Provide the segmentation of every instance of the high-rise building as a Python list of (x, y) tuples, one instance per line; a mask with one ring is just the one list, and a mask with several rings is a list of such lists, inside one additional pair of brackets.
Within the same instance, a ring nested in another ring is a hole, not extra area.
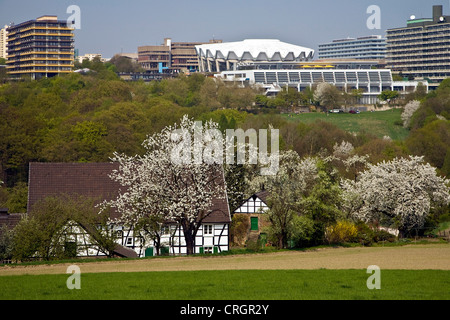
[(422, 80), (428, 80), (431, 89), (436, 88), (442, 80), (450, 76), (450, 16), (443, 16), (443, 8), (441, 5), (433, 6), (433, 18), (417, 18), (413, 15), (407, 22), (407, 27), (396, 28), (387, 30), (387, 67), (409, 79)]
[(19, 78), (25, 76), (35, 80), (44, 77), (50, 77), (61, 74), (72, 72), (74, 64), (74, 37), (73, 28), (67, 27), (67, 22), (58, 20), (56, 16), (45, 15), (34, 20), (27, 21), (16, 25), (12, 25), (8, 27), (7, 53), (7, 71), (11, 78)]
[[(171, 38), (166, 38), (163, 45), (149, 46), (142, 46), (138, 47), (138, 60), (142, 67), (147, 70), (161, 73), (165, 70), (188, 71), (198, 71), (199, 67), (198, 62), (198, 58), (195, 46), (205, 44), (205, 42), (172, 42)], [(209, 43), (221, 43), (221, 40), (210, 40)]]
[(379, 35), (368, 36), (355, 38), (337, 39), (332, 41), (331, 43), (319, 44), (318, 49), (318, 53), (319, 59), (354, 59), (377, 60), (381, 60), (385, 59), (386, 51), (386, 39)]
[(0, 30), (0, 58), (2, 58), (6, 59), (7, 53), (7, 25), (5, 25), (5, 27), (1, 29)]

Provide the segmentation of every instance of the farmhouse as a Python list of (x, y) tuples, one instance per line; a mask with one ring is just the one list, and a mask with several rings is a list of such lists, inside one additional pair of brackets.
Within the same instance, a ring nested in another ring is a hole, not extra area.
[[(120, 185), (109, 177), (113, 170), (118, 168), (118, 163), (30, 163), (29, 170), (29, 183), (28, 212), (32, 214), (33, 206), (39, 201), (51, 196), (74, 195), (79, 195), (95, 199), (96, 204), (115, 199), (120, 191)], [(204, 219), (195, 239), (195, 253), (208, 253), (219, 252), (228, 250), (229, 225), (231, 220), (228, 204), (225, 196), (214, 200), (210, 215)], [(156, 255), (155, 244), (147, 239), (141, 234), (122, 225), (111, 225), (116, 236), (117, 245), (114, 254), (123, 257), (138, 257), (151, 256)], [(105, 255), (96, 244), (91, 229), (96, 226), (83, 226), (73, 221), (68, 221), (66, 228), (66, 242), (78, 257), (99, 256)], [(161, 254), (186, 254), (186, 247), (183, 232), (178, 224), (168, 222), (161, 231)], [(109, 217), (114, 218), (119, 216), (120, 212), (111, 212)]]
[(247, 199), (233, 212), (233, 216), (239, 215), (243, 216), (245, 220), (249, 221), (249, 228), (238, 240), (235, 236), (235, 241), (242, 245), (248, 240), (257, 239), (261, 236), (261, 229), (264, 224), (261, 214), (265, 213), (269, 208), (267, 202), (267, 198), (269, 194), (267, 190), (263, 190), (254, 194)]

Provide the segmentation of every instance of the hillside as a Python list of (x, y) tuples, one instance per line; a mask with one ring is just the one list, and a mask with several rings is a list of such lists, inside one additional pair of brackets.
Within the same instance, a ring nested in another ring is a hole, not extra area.
[(393, 110), (370, 112), (363, 112), (359, 114), (341, 113), (336, 114), (316, 113), (308, 113), (284, 115), (288, 120), (309, 124), (316, 122), (318, 120), (329, 122), (335, 125), (341, 129), (349, 132), (362, 133), (370, 133), (380, 138), (387, 136), (394, 140), (405, 140), (409, 134), (409, 130), (402, 126), (401, 118), (402, 108), (392, 109)]

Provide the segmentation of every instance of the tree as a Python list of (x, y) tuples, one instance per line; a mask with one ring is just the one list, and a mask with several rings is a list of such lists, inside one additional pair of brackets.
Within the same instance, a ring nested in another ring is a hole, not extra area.
[(267, 218), (270, 223), (269, 232), (270, 237), (274, 239), (278, 248), (285, 248), (289, 240), (296, 231), (295, 216), (299, 214), (301, 208), (300, 204), (302, 199), (312, 187), (317, 178), (317, 173), (316, 160), (313, 158), (306, 158), (302, 160), (295, 151), (287, 151), (280, 154), (280, 164), (278, 172), (274, 175), (266, 176), (256, 176), (250, 183), (250, 187), (256, 190), (261, 186), (269, 192), (268, 201), (269, 210), (266, 212)]
[(121, 56), (116, 54), (110, 59), (109, 63), (115, 66), (117, 72), (123, 72), (127, 73), (138, 72), (143, 72), (144, 70), (139, 63), (130, 58), (125, 56)]
[(1, 226), (0, 227), (0, 263), (5, 260), (11, 260), (13, 256), (13, 248), (14, 230), (9, 229), (7, 225), (3, 225)]
[(399, 97), (399, 93), (397, 91), (385, 90), (384, 91), (383, 90), (379, 96), (379, 98), (380, 100), (388, 102), (389, 105), (396, 99)]
[[(206, 123), (201, 132), (193, 120), (184, 115), (179, 126), (168, 126), (160, 132), (148, 137), (143, 143), (147, 153), (141, 156), (131, 156), (115, 153), (112, 160), (119, 163), (119, 169), (112, 173), (111, 178), (119, 183), (123, 188), (117, 199), (104, 203), (104, 207), (113, 207), (122, 215), (116, 221), (134, 228), (144, 218), (153, 217), (169, 222), (175, 222), (182, 228), (187, 248), (187, 254), (193, 254), (196, 234), (202, 223), (212, 212), (214, 199), (220, 199), (225, 196), (223, 166), (212, 161), (197, 162), (191, 158), (191, 150), (194, 150), (194, 158), (198, 155), (195, 150), (204, 150), (208, 145), (208, 129), (218, 129), (218, 124), (211, 121)], [(201, 145), (194, 146), (195, 137), (199, 134), (205, 138), (200, 141)]]
[(401, 115), (401, 118), (403, 122), (403, 126), (406, 128), (409, 128), (411, 119), (415, 111), (419, 109), (420, 107), (420, 101), (414, 100), (409, 102), (405, 105), (404, 110)]
[(94, 199), (64, 195), (56, 197), (48, 197), (35, 204), (26, 218), (21, 220), (15, 229), (14, 236), (14, 247), (13, 254), (15, 259), (22, 261), (38, 258), (49, 260), (55, 258), (64, 258), (76, 256), (76, 251), (72, 252), (67, 246), (66, 240), (69, 235), (66, 228), (72, 223), (86, 230), (92, 241), (92, 243), (97, 245), (100, 251), (111, 257), (116, 246), (114, 233), (106, 225), (106, 215), (98, 216), (94, 214)]
[[(437, 120), (427, 124), (423, 127), (417, 130), (414, 130), (405, 141), (408, 148), (412, 155), (424, 156), (424, 159), (436, 168), (443, 169), (447, 151), (449, 150), (450, 142), (450, 121), (446, 120)], [(442, 173), (448, 175), (450, 171), (443, 171)]]
[(352, 217), (367, 222), (378, 222), (397, 227), (403, 236), (414, 228), (422, 228), (426, 218), (429, 214), (432, 207), (441, 204), (446, 204), (450, 203), (449, 182), (436, 174), (436, 169), (423, 161), (423, 157), (410, 156), (409, 159), (399, 158), (386, 162), (384, 161), (376, 165), (369, 164), (367, 170), (361, 173), (357, 182), (347, 180), (343, 181), (344, 197), (347, 210)]
[(323, 83), (319, 83), (314, 93), (314, 100), (315, 100), (328, 111), (334, 107), (340, 106), (343, 100), (342, 92), (337, 89), (334, 85), (324, 82)]

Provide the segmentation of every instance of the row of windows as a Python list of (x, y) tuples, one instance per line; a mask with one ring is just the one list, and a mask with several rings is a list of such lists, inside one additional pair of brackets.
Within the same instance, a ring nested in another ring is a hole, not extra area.
[(255, 82), (260, 83), (296, 83), (300, 82), (305, 83), (313, 83), (324, 82), (335, 83), (360, 82), (367, 83), (372, 82), (376, 83), (385, 82), (392, 82), (392, 78), (389, 71), (381, 72), (345, 72), (339, 71), (331, 72), (322, 71), (324, 72), (254, 72)]

